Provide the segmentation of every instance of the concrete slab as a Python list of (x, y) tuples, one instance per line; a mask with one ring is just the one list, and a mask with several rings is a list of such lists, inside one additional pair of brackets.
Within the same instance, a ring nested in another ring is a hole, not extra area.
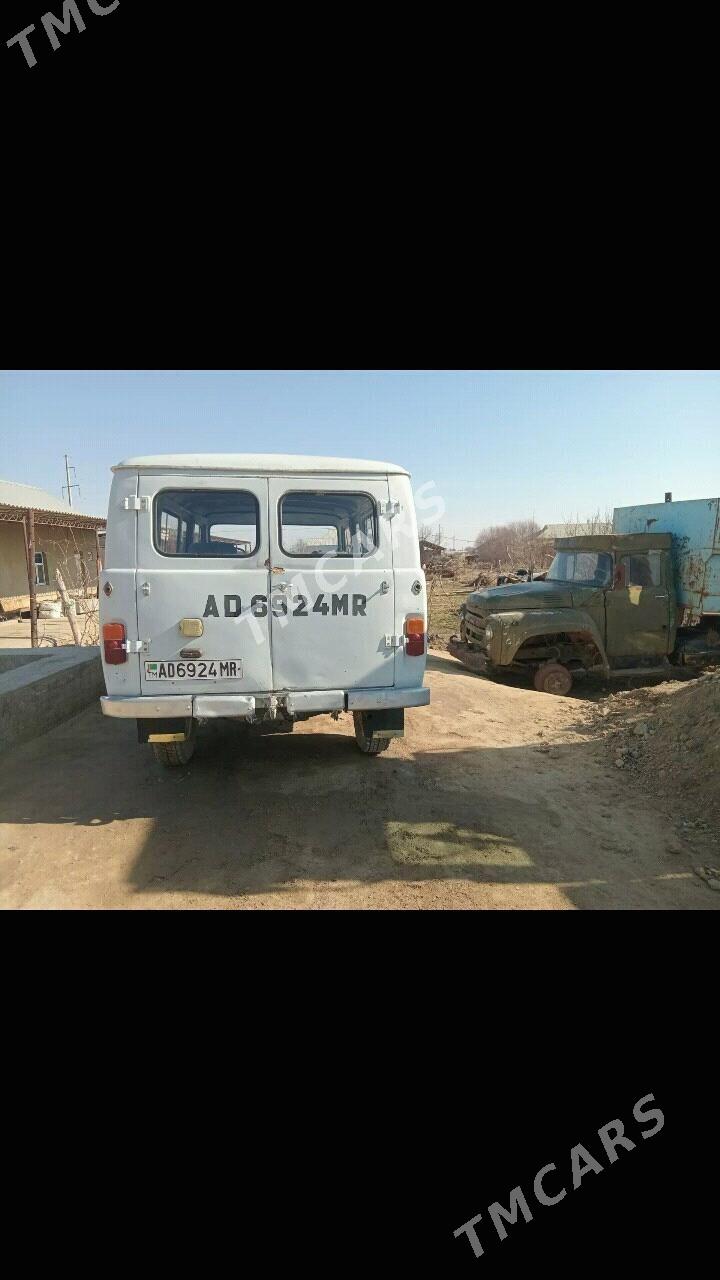
[(65, 646), (56, 650), (3, 650), (0, 672), (0, 753), (32, 739), (68, 719), (100, 696), (105, 691), (99, 648), (92, 646)]
[(22, 665), (46, 658), (52, 650), (46, 647), (34, 649), (18, 648), (8, 648), (0, 649), (0, 676)]

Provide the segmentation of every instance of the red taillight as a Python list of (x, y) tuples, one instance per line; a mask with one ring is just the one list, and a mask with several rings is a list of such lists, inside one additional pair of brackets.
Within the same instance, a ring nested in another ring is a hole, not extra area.
[(126, 662), (128, 656), (124, 646), (126, 639), (126, 628), (124, 624), (116, 622), (103, 625), (103, 642), (105, 662), (110, 665), (116, 665)]
[(406, 617), (404, 625), (405, 643), (405, 653), (409, 656), (419, 656), (425, 653), (425, 621), (422, 615), (411, 615)]

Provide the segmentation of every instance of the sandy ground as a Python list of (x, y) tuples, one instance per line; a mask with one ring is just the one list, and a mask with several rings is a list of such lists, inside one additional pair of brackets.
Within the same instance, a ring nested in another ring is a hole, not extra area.
[(436, 654), (427, 663), (432, 705), (406, 713), (407, 736), (377, 758), (362, 757), (355, 746), (350, 718), (316, 717), (288, 735), (249, 740), (238, 727), (224, 722), (204, 728), (193, 763), (172, 773), (155, 764), (149, 748), (137, 745), (134, 724), (105, 720), (95, 705), (47, 735), (3, 758), (0, 780), (0, 904), (6, 908), (679, 908), (718, 909), (720, 900), (691, 870), (696, 855), (664, 813), (610, 763), (591, 726), (586, 693), (563, 700), (473, 676), (450, 658)]

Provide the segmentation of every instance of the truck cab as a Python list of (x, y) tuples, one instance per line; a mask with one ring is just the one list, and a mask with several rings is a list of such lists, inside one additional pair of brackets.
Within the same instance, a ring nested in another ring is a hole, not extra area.
[(423, 684), (426, 648), (426, 585), (420, 564), (415, 513), (409, 473), (395, 464), (347, 459), (278, 455), (207, 455), (135, 457), (113, 467), (104, 570), (99, 584), (106, 694), (100, 701), (105, 715), (137, 720), (139, 741), (151, 743), (163, 764), (186, 763), (193, 751), (198, 722), (219, 717), (236, 718), (265, 732), (290, 731), (297, 720), (324, 713), (353, 713), (357, 744), (365, 754), (377, 754), (404, 731), (404, 708), (428, 704), (430, 694)]
[(567, 694), (575, 672), (594, 671), (606, 676), (665, 672), (676, 645), (677, 622), (675, 586), (669, 533), (644, 533), (604, 534), (557, 539), (553, 561), (543, 580), (489, 588), (471, 593), (462, 608), (460, 636), (451, 640), (449, 649), (470, 667), (493, 674), (505, 669), (531, 673), (538, 691)]

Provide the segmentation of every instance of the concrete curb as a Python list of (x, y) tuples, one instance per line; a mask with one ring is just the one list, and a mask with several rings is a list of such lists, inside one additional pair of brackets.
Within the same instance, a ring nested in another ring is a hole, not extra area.
[(75, 714), (97, 698), (105, 691), (99, 648), (92, 646), (62, 646), (55, 650), (2, 650), (0, 676), (0, 753), (40, 735)]

